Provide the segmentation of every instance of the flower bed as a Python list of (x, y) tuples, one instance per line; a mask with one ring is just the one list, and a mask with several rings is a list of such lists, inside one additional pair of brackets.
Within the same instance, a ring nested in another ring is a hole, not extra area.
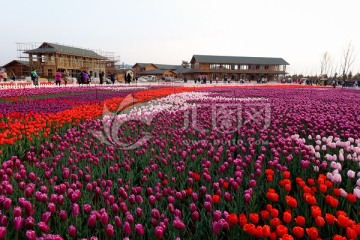
[[(360, 150), (359, 91), (303, 89), (248, 89), (236, 88), (200, 89), (196, 92), (186, 88), (165, 88), (133, 93), (131, 98), (121, 97), (104, 101), (110, 113), (98, 120), (103, 112), (102, 105), (82, 106), (60, 112), (63, 120), (58, 120), (50, 114), (44, 122), (74, 122), (78, 125), (61, 134), (53, 133), (37, 146), (28, 148), (24, 156), (14, 155), (2, 164), (0, 175), (2, 179), (0, 201), (0, 239), (35, 239), (40, 236), (46, 239), (78, 239), (96, 237), (100, 239), (177, 239), (209, 238), (214, 239), (303, 239), (356, 239), (360, 234)], [(145, 104), (137, 106), (115, 117), (111, 113), (132, 104), (132, 99)], [(37, 118), (35, 113), (30, 119)]]

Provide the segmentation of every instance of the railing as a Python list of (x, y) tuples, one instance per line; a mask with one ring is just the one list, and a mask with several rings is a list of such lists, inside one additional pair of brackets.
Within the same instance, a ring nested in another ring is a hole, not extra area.
[(197, 72), (216, 73), (232, 73), (237, 74), (256, 73), (262, 73), (267, 74), (265, 73), (279, 74), (284, 74), (285, 72), (285, 70), (281, 70), (265, 69), (253, 69), (255, 70), (247, 69), (246, 70), (240, 69), (235, 70), (227, 69), (193, 69)]

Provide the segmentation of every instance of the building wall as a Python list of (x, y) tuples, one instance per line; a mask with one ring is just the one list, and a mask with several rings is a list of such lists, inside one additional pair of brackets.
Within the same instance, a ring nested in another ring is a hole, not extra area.
[(158, 69), (153, 65), (152, 64), (148, 65), (146, 68), (145, 66), (145, 71), (148, 71)]
[(104, 61), (97, 59), (86, 57), (64, 54), (54, 53), (56, 54), (46, 54), (38, 56), (36, 55), (30, 55), (29, 57), (31, 69), (36, 69), (41, 77), (54, 78), (57, 71), (63, 71), (67, 70), (71, 76), (75, 77), (79, 71), (86, 71), (93, 76), (97, 77), (100, 71), (106, 71), (106, 66)]
[(23, 78), (30, 76), (30, 71), (31, 73), (30, 67), (19, 63), (17, 62), (15, 62), (9, 65), (5, 68), (7, 72), (9, 78), (14, 76), (12, 75), (15, 74), (16, 79)]

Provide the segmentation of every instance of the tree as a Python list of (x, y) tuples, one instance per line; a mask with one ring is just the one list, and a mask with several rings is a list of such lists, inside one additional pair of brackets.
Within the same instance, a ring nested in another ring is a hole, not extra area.
[(350, 71), (350, 69), (356, 58), (355, 48), (352, 43), (353, 42), (349, 42), (349, 43), (345, 49), (343, 50), (341, 67), (343, 78), (347, 79), (346, 78), (346, 77)]
[(182, 60), (182, 62), (181, 66), (184, 68), (189, 68), (190, 66), (189, 62), (184, 60)]
[(328, 75), (330, 67), (331, 69), (332, 67), (332, 61), (333, 63), (331, 55), (327, 52), (326, 52), (322, 54), (321, 63), (321, 69), (320, 76), (327, 75)]

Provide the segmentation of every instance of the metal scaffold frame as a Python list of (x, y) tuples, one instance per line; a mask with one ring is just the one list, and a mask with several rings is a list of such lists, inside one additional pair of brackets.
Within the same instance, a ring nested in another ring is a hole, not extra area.
[[(89, 57), (81, 54), (81, 51), (77, 54), (72, 55), (67, 53), (62, 54), (60, 53), (50, 57), (45, 54), (40, 54), (30, 59), (30, 54), (27, 53), (28, 51), (39, 48), (43, 43), (35, 42), (29, 42), (25, 43), (16, 43), (17, 47), (17, 57), (19, 61), (26, 61), (30, 63), (30, 69), (36, 69), (39, 75), (46, 76), (55, 74), (54, 72), (48, 73), (50, 72), (44, 72), (43, 67), (44, 64), (54, 65), (56, 63), (62, 66), (61, 68), (56, 65), (56, 71), (60, 70), (70, 70), (70, 76), (75, 76), (80, 71), (85, 70), (90, 68), (94, 71), (95, 77), (101, 71), (112, 73), (112, 69), (115, 69), (115, 63), (120, 61), (120, 57), (116, 56), (114, 52), (105, 51), (101, 50), (97, 50), (80, 47), (57, 43), (52, 43), (59, 45), (79, 49), (92, 51), (102, 57), (98, 59)], [(98, 67), (103, 66), (105, 67)]]

